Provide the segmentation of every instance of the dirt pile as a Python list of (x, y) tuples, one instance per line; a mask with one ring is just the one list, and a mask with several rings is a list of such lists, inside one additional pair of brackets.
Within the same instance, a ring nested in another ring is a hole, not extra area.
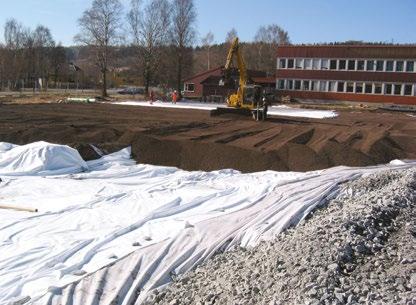
[(348, 183), (342, 187), (340, 194), (326, 206), (317, 211), (300, 226), (280, 234), (274, 242), (262, 244), (255, 248), (247, 250), (241, 249), (218, 255), (192, 272), (179, 279), (165, 290), (150, 297), (148, 304), (280, 304), (414, 304), (416, 300), (416, 260), (414, 256), (416, 249), (416, 170), (386, 171)]
[(249, 118), (228, 115), (211, 117), (207, 111), (186, 110), (123, 106), (104, 104), (89, 105), (67, 104), (47, 104), (42, 105), (2, 105), (0, 111), (0, 141), (22, 144), (40, 140), (70, 145), (80, 150), (83, 157), (88, 160), (99, 157), (89, 144), (92, 144), (106, 152), (113, 152), (131, 144), (134, 156), (138, 162), (159, 165), (175, 166), (188, 170), (215, 170), (225, 168), (232, 168), (247, 172), (267, 170), (302, 171), (326, 168), (339, 165), (356, 166), (363, 166), (388, 162), (394, 159), (416, 159), (416, 122), (414, 118), (401, 113), (367, 112), (341, 112), (338, 118), (322, 120), (306, 119), (273, 118), (263, 123), (253, 121)]

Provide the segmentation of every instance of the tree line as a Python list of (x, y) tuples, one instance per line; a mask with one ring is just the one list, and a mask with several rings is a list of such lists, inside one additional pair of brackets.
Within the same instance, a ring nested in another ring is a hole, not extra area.
[[(103, 96), (107, 96), (107, 88), (122, 85), (143, 85), (147, 93), (152, 86), (174, 88), (180, 92), (183, 79), (202, 71), (223, 65), (231, 40), (239, 34), (234, 28), (230, 30), (225, 41), (221, 43), (214, 43), (214, 33), (208, 32), (199, 42), (196, 27), (197, 13), (193, 0), (131, 0), (126, 13), (120, 0), (93, 0), (91, 6), (83, 12), (78, 21), (79, 32), (74, 38), (76, 46), (64, 47), (56, 43), (47, 27), (40, 25), (33, 30), (12, 19), (8, 20), (4, 27), (4, 44), (0, 45), (0, 89), (18, 90), (23, 87), (36, 88), (60, 87), (62, 83), (91, 88), (99, 85)], [(264, 70), (272, 75), (275, 69), (276, 47), (280, 44), (289, 44), (290, 40), (287, 32), (277, 25), (268, 25), (259, 28), (252, 42), (243, 43), (243, 50), (249, 69)]]

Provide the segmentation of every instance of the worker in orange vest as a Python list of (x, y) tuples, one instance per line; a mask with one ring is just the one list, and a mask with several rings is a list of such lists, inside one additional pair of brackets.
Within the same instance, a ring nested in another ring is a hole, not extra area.
[(176, 103), (178, 99), (178, 94), (176, 90), (172, 93), (172, 103), (175, 104), (176, 104)]

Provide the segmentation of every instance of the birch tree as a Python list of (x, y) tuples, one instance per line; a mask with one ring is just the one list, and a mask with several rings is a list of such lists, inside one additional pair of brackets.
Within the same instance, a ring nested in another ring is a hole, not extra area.
[(95, 63), (101, 73), (102, 85), (102, 96), (104, 97), (108, 96), (107, 91), (107, 73), (112, 60), (113, 60), (113, 47), (119, 43), (122, 37), (121, 35), (122, 21), (122, 12), (123, 8), (121, 2), (118, 0), (93, 0), (91, 8), (86, 10), (78, 21), (80, 29), (80, 33), (75, 37), (75, 41), (87, 46), (93, 50), (95, 55)]
[(209, 70), (211, 65), (210, 62), (211, 64), (210, 52), (211, 46), (214, 40), (214, 35), (211, 31), (207, 33), (205, 37), (202, 38), (202, 44), (207, 50), (207, 69)]
[(161, 47), (166, 44), (168, 37), (170, 22), (170, 3), (166, 0), (151, 0), (145, 8), (141, 11), (141, 0), (131, 0), (131, 9), (128, 15), (128, 21), (133, 39), (133, 44), (136, 48), (139, 58), (143, 63), (143, 73), (145, 89), (145, 93), (148, 94), (150, 85), (154, 79), (159, 66), (161, 54)]
[(172, 9), (172, 18), (171, 37), (176, 57), (177, 65), (177, 70), (176, 85), (178, 92), (181, 92), (181, 87), (184, 65), (192, 63), (192, 58), (186, 58), (187, 54), (187, 49), (192, 46), (195, 40), (195, 24), (197, 15), (193, 0), (173, 0)]

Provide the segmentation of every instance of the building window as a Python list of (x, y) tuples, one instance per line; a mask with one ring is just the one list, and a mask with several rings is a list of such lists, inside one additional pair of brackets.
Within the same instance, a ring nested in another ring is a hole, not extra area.
[(344, 88), (345, 84), (344, 82), (338, 82), (337, 87), (337, 92), (344, 92)]
[(288, 66), (287, 64), (288, 69), (293, 69), (294, 67), (294, 59), (288, 59)]
[(404, 95), (412, 95), (413, 87), (411, 84), (405, 84), (404, 87)]
[(394, 70), (394, 61), (386, 61), (386, 71), (390, 72)]
[(346, 68), (346, 60), (340, 60), (339, 63), (339, 70), (345, 70)]
[(327, 90), (327, 81), (320, 81), (319, 86), (319, 91), (324, 92), (328, 91)]
[(355, 62), (357, 61), (353, 60), (348, 60), (348, 70), (355, 70)]
[(376, 71), (383, 71), (384, 69), (384, 61), (380, 60), (377, 60), (376, 63)]
[(289, 90), (293, 90), (293, 80), (288, 80), (287, 83), (287, 89)]
[(400, 84), (395, 84), (394, 87), (394, 95), (401, 95), (402, 85)]
[(355, 92), (354, 91), (354, 83), (352, 82), (347, 82), (346, 88), (346, 92), (351, 93)]
[(330, 69), (329, 68), (329, 60), (327, 59), (322, 59), (321, 62), (321, 69), (326, 70)]
[(365, 65), (365, 61), (363, 60), (358, 60), (357, 63), (357, 70), (362, 71), (364, 70)]
[(279, 80), (278, 83), (278, 89), (283, 90), (285, 87), (285, 80)]
[(365, 93), (368, 94), (372, 94), (373, 92), (373, 85), (369, 83), (366, 83), (365, 86)]
[(414, 72), (414, 61), (407, 61), (406, 64), (406, 72)]
[(295, 80), (294, 89), (296, 90), (300, 90), (301, 88), (301, 81), (299, 80)]
[(279, 68), (281, 69), (285, 69), (286, 67), (286, 59), (280, 59), (279, 64)]
[(330, 70), (336, 70), (337, 68), (337, 60), (330, 60)]
[(308, 80), (304, 80), (303, 83), (303, 91), (309, 91), (310, 87), (310, 81)]
[(328, 91), (331, 92), (336, 92), (336, 82), (334, 81), (329, 81), (328, 85), (329, 83)]
[(372, 60), (368, 60), (367, 63), (366, 67), (366, 71), (374, 71), (374, 61)]
[(312, 81), (311, 84), (311, 90), (314, 91), (319, 91), (319, 81)]
[(310, 70), (311, 68), (312, 70), (312, 59), (309, 58), (304, 60), (305, 68), (306, 69)]
[(190, 92), (194, 92), (195, 90), (195, 85), (192, 83), (186, 83), (185, 86), (185, 91)]
[(392, 93), (392, 84), (385, 84), (385, 87), (384, 94), (389, 95), (393, 94)]
[(355, 92), (356, 93), (362, 94), (363, 92), (363, 83), (356, 83)]
[(320, 68), (320, 59), (315, 59), (317, 58), (313, 59), (313, 63), (312, 66), (313, 64), (313, 69), (315, 70), (319, 70)]
[(295, 61), (295, 65), (296, 69), (303, 69), (303, 64), (304, 60), (300, 58), (297, 58)]
[(397, 61), (396, 64), (396, 72), (402, 72), (404, 69), (404, 62), (402, 61)]
[(382, 84), (380, 83), (376, 83), (374, 86), (374, 93), (377, 94), (382, 94)]

